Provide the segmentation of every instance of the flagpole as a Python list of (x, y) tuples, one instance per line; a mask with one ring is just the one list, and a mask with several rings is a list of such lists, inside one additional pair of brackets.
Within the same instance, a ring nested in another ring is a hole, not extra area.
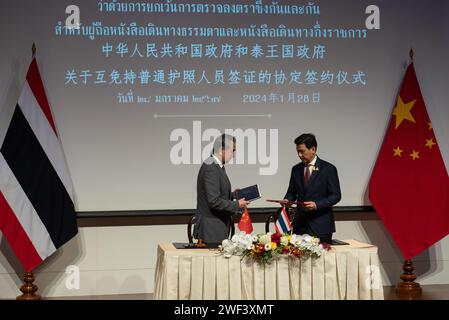
[[(23, 279), (24, 284), (20, 287), (20, 291), (22, 292), (22, 295), (17, 297), (16, 300), (40, 300), (42, 296), (35, 294), (38, 289), (38, 288), (34, 283), (35, 280), (34, 275), (32, 272), (26, 272)], [(36, 46), (34, 42), (33, 41), (32, 48), (32, 59), (34, 59), (36, 54)]]
[[(398, 283), (396, 287), (396, 293), (399, 297), (404, 298), (410, 299), (419, 298), (422, 294), (422, 289), (420, 284), (414, 281), (418, 277), (414, 273), (413, 263), (411, 259), (406, 259), (403, 265), (403, 269), (404, 273), (399, 277), (403, 282)], [(411, 48), (409, 54), (410, 59), (412, 64), (414, 61), (414, 53), (413, 48)]]

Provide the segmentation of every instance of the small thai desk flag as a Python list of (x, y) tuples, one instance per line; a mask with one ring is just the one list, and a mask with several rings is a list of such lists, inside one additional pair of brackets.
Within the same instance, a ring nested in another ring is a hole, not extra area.
[(291, 231), (291, 223), (289, 219), (288, 215), (285, 209), (285, 207), (283, 207), (281, 211), (278, 215), (277, 219), (275, 223), (275, 228), (277, 232), (278, 233), (282, 234), (287, 233)]
[(73, 189), (60, 141), (57, 134), (55, 125), (46, 96), (36, 61), (34, 57), (27, 74), (26, 80), (7, 131), (5, 138), (0, 148), (0, 229), (14, 252), (27, 272), (31, 272), (65, 243), (77, 234), (77, 226), (73, 200)]

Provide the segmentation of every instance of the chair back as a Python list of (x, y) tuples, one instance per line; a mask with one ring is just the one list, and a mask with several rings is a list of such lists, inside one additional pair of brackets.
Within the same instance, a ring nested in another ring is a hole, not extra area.
[[(187, 235), (189, 243), (193, 243), (194, 242), (193, 231), (194, 225), (196, 221), (196, 217), (195, 214), (191, 216), (190, 215), (187, 226)], [(230, 234), (229, 238), (231, 238), (235, 233), (235, 224), (233, 220), (231, 219), (229, 234)]]
[(195, 215), (191, 215), (188, 221), (187, 230), (187, 234), (189, 243), (193, 243), (193, 227), (195, 223), (196, 217)]

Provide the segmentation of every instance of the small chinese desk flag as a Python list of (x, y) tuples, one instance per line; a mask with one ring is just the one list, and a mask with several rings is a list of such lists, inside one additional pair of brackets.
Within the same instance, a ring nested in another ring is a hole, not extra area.
[(248, 212), (247, 208), (245, 208), (239, 223), (238, 222), (238, 227), (242, 232), (243, 230), (246, 234), (250, 234), (253, 232), (253, 228), (251, 219)]

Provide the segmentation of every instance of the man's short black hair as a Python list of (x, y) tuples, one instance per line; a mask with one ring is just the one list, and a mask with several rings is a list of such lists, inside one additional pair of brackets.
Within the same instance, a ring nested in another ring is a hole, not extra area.
[(308, 149), (311, 149), (313, 147), (317, 148), (317, 141), (315, 135), (310, 133), (305, 133), (307, 134), (303, 134), (296, 138), (294, 141), (295, 144), (298, 145), (304, 144)]

